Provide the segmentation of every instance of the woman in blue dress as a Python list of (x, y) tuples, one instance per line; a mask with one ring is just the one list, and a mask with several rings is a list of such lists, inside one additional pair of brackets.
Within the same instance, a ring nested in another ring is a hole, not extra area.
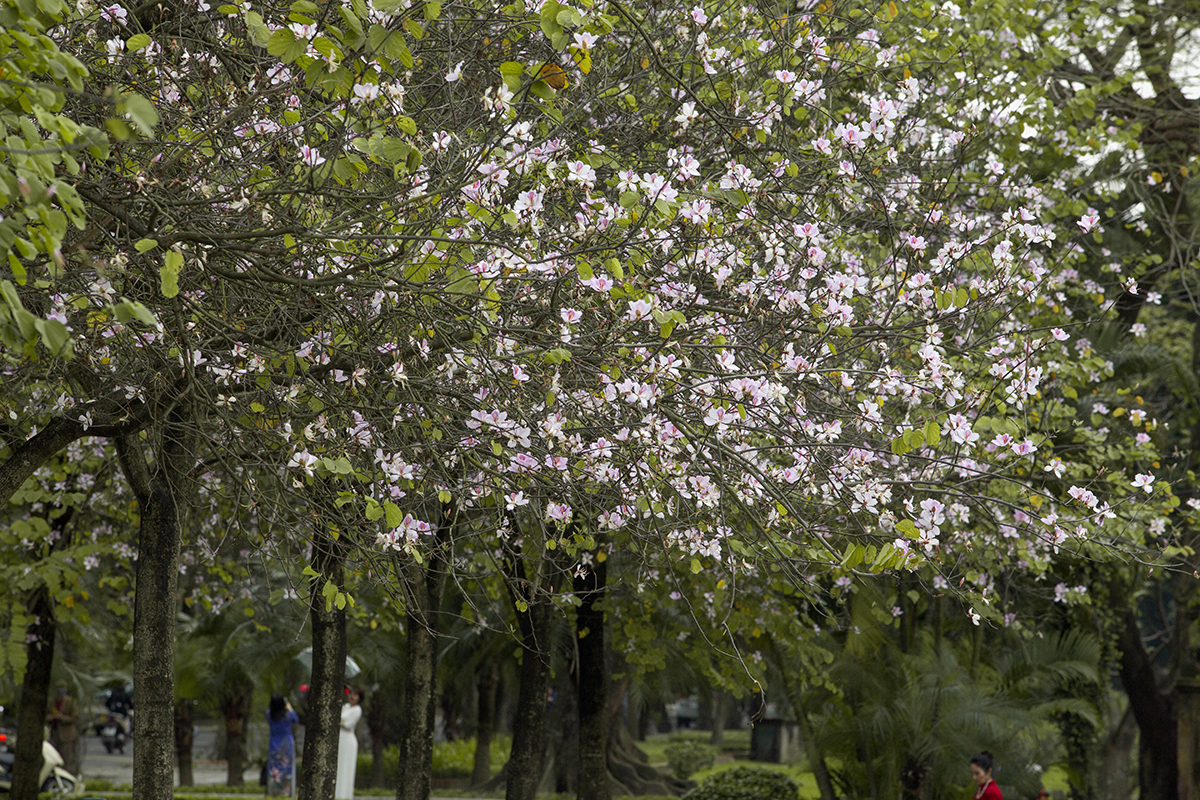
[(295, 774), (295, 744), (292, 727), (298, 720), (298, 716), (289, 703), (282, 695), (276, 694), (272, 696), (267, 714), (270, 729), (267, 767), (267, 791), (269, 796), (284, 797), (291, 797)]

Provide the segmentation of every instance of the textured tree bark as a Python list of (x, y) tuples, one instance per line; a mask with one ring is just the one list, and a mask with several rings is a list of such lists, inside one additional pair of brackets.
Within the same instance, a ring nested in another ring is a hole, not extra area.
[(12, 454), (0, 466), (0, 506), (6, 505), (12, 496), (35, 471), (60, 450), (83, 435), (84, 431), (82, 424), (76, 421), (60, 418), (55, 418), (33, 436), (13, 448)]
[(245, 731), (250, 699), (249, 687), (242, 687), (225, 697), (221, 704), (221, 708), (225, 721), (225, 753), (227, 764), (227, 786), (243, 786), (247, 752)]
[(710, 740), (711, 745), (719, 748), (723, 743), (723, 735), (728, 723), (728, 718), (732, 709), (732, 697), (727, 691), (721, 691), (718, 695), (718, 699), (714, 719), (714, 723)]
[(476, 746), (473, 765), (472, 786), (479, 786), (488, 782), (491, 776), (490, 748), (496, 725), (495, 717), (497, 688), (499, 680), (500, 653), (496, 655), (479, 674), (477, 683), (478, 701), (477, 707)]
[(574, 592), (581, 602), (576, 614), (576, 637), (578, 657), (579, 753), (579, 777), (578, 800), (610, 800), (607, 757), (609, 721), (606, 714), (608, 686), (606, 625), (601, 605), (606, 589), (607, 561), (598, 561), (585, 575), (574, 578)]
[(712, 695), (712, 686), (702, 679), (697, 692), (697, 717), (695, 725), (696, 729), (702, 731), (712, 731), (715, 711)]
[(1120, 678), (1139, 729), (1139, 783), (1141, 800), (1175, 800), (1178, 796), (1177, 733), (1175, 713), (1172, 700), (1158, 691), (1151, 661), (1143, 646), (1136, 618), (1131, 610), (1126, 607), (1121, 614), (1118, 644), (1121, 656), (1119, 670)]
[(25, 605), (33, 622), (25, 629), (29, 638), (26, 648), (27, 660), (21, 691), (17, 723), (18, 727), (11, 793), (12, 800), (36, 800), (40, 789), (38, 780), (42, 764), (43, 728), (46, 721), (56, 629), (52, 598), (45, 583), (40, 583), (32, 592)]
[[(507, 588), (517, 618), (522, 650), (517, 701), (513, 721), (513, 739), (509, 760), (505, 768), (506, 780), (506, 800), (534, 800), (543, 774), (550, 672), (550, 631), (553, 609), (550, 598), (563, 573), (563, 565), (556, 560), (562, 557), (562, 550), (543, 551), (545, 560), (531, 568), (519, 548), (518, 539), (507, 542), (503, 565)], [(547, 531), (547, 539), (557, 534)]]
[(426, 580), (428, 574), (420, 565), (414, 563), (406, 566), (409, 608), (406, 617), (407, 642), (406, 661), (406, 696), (408, 704), (402, 726), (400, 745), (400, 776), (397, 787), (397, 800), (428, 800), (431, 789), (433, 740), (436, 701), (434, 689), (436, 664), (437, 630), (436, 610), (440, 602), (440, 584), (432, 588)]
[(514, 599), (527, 603), (527, 610), (517, 612), (523, 652), (510, 758), (507, 767), (506, 800), (534, 800), (543, 771), (544, 745), (549, 677), (549, 626), (551, 610), (548, 599), (514, 594)]
[(176, 760), (179, 773), (179, 784), (181, 786), (194, 786), (193, 765), (194, 711), (193, 702), (184, 698), (176, 701), (174, 709), (174, 737)]
[(303, 751), (298, 780), (298, 800), (332, 800), (335, 790), (341, 709), (344, 699), (346, 648), (345, 610), (332, 603), (327, 604), (323, 591), (326, 584), (331, 583), (340, 590), (344, 587), (344, 544), (322, 532), (313, 536), (312, 567), (317, 574), (310, 583), (310, 622), (312, 630), (312, 671), (307, 702)]
[(449, 556), (453, 510), (445, 505), (434, 545), (424, 556), (424, 566), (407, 556), (401, 566), (408, 606), (407, 619), (406, 692), (407, 712), (404, 719), (400, 745), (400, 773), (397, 788), (397, 800), (429, 800), (431, 789), (433, 743), (436, 708), (435, 691), (438, 625), (447, 560)]
[(191, 405), (185, 394), (171, 409), (162, 424), (162, 438), (154, 472), (149, 469), (143, 449), (133, 436), (118, 439), (118, 456), (139, 504), (140, 518), (137, 560), (135, 570), (133, 678), (137, 693), (137, 712), (134, 716), (133, 800), (172, 800), (174, 777), (174, 643), (178, 572), (183, 512), (178, 501), (188, 493), (188, 475), (193, 466), (194, 435), (189, 422)]
[(145, 427), (149, 423), (148, 407), (140, 405), (116, 418), (97, 419), (89, 428), (76, 420), (61, 418), (53, 418), (33, 436), (21, 443), (11, 445), (12, 453), (0, 466), (0, 506), (4, 506), (29, 477), (50, 458), (69, 444), (84, 436), (117, 437), (133, 434)]
[(1137, 727), (1131, 711), (1128, 707), (1117, 726), (1104, 737), (1097, 766), (1095, 783), (1097, 800), (1131, 800), (1130, 781), (1131, 755), (1137, 739)]

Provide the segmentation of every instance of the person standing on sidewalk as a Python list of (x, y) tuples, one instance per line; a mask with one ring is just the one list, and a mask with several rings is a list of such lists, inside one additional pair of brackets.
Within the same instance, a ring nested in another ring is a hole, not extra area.
[(347, 690), (347, 700), (342, 709), (339, 736), (338, 758), (334, 796), (336, 800), (353, 800), (358, 747), (355, 729), (362, 716), (361, 700), (362, 692), (354, 687)]
[(266, 768), (267, 778), (267, 795), (274, 797), (292, 797), (295, 783), (295, 749), (293, 725), (298, 722), (298, 716), (288, 701), (280, 693), (272, 696), (267, 714), (270, 733)]
[(78, 754), (78, 713), (76, 704), (65, 684), (60, 684), (51, 712), (47, 718), (50, 729), (50, 742), (62, 757), (65, 769), (73, 775), (79, 775), (80, 769)]

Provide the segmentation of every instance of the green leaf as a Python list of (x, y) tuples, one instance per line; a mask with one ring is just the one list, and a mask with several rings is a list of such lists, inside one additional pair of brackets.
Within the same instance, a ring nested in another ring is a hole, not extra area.
[(693, 574), (699, 574), (703, 568), (701, 563), (698, 558), (693, 557), (691, 560), (690, 569)]
[(424, 5), (424, 15), (426, 19), (430, 21), (437, 20), (441, 14), (441, 3), (435, 0), (431, 0)]
[(552, 43), (564, 36), (563, 28), (557, 20), (558, 14), (563, 10), (563, 6), (555, 0), (548, 0), (543, 5), (540, 14), (540, 26), (543, 33)]
[(69, 355), (72, 349), (72, 340), (68, 330), (60, 321), (47, 319), (38, 321), (37, 326), (42, 336), (43, 343), (53, 356), (64, 356)]
[(131, 36), (126, 42), (126, 49), (130, 52), (134, 52), (139, 51), (152, 43), (152, 39), (148, 34), (142, 33)]
[(395, 121), (398, 128), (403, 132), (410, 135), (415, 135), (417, 131), (417, 126), (415, 122), (412, 118), (405, 116), (400, 116)]
[(261, 15), (252, 11), (248, 11), (244, 17), (246, 27), (252, 41), (257, 45), (261, 47), (267, 46), (271, 36), (271, 31), (267, 28)]
[(386, 501), (383, 505), (386, 517), (386, 523), (389, 528), (398, 528), (403, 522), (404, 518), (404, 514), (396, 504), (390, 501)]
[(940, 440), (940, 428), (935, 420), (931, 420), (926, 423), (924, 430), (924, 441), (930, 445), (937, 445)]
[(134, 244), (135, 250), (139, 253), (144, 253), (158, 246), (158, 242), (154, 239), (145, 238), (139, 240)]
[(347, 5), (340, 5), (339, 10), (342, 18), (346, 24), (355, 34), (359, 36), (363, 35), (362, 23), (355, 14), (352, 8)]
[(123, 97), (119, 110), (127, 114), (144, 136), (153, 137), (153, 127), (159, 122), (159, 116), (152, 103), (140, 94), (132, 93)]
[(452, 496), (450, 492), (446, 490), (441, 490), (438, 494), (439, 501), (443, 504), (448, 504), (452, 501)]
[(578, 26), (583, 25), (584, 21), (583, 17), (575, 10), (569, 7), (560, 5), (561, 10), (555, 15), (555, 21), (561, 26)]
[(276, 56), (286, 63), (290, 63), (300, 56), (307, 50), (308, 44), (306, 40), (296, 38), (292, 31), (286, 28), (281, 28), (272, 33), (267, 43), (267, 49), (269, 54)]
[(174, 298), (179, 292), (178, 280), (184, 261), (182, 254), (172, 249), (165, 254), (163, 264), (160, 268), (160, 287), (163, 295), (168, 298)]
[(411, 18), (409, 18), (404, 20), (404, 27), (415, 39), (420, 40), (426, 36), (424, 29), (419, 22)]

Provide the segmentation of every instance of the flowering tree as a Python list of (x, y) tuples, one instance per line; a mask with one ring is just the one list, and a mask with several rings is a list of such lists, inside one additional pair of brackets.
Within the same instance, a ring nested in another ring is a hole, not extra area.
[[(28, 443), (95, 427), (93, 405), (108, 404), (127, 476), (142, 509), (145, 574), (139, 576), (140, 681), (170, 674), (170, 653), (152, 649), (174, 603), (178, 541), (199, 458), (219, 459), (281, 519), (310, 519), (315, 706), (301, 795), (327, 795), (344, 630), (346, 558), (361, 546), (398, 558), (419, 619), (421, 588), (457, 566), (446, 544), (471, 536), (506, 578), (530, 665), (543, 659), (544, 621), (568, 575), (586, 581), (600, 552), (618, 551), (717, 580), (771, 573), (796, 586), (896, 569), (933, 589), (968, 577), (971, 619), (997, 619), (995, 578), (1009, 570), (1044, 571), (1063, 547), (1124, 546), (1115, 530), (1142, 510), (1126, 498), (1147, 487), (1164, 507), (1172, 498), (1146, 471), (1116, 479), (1063, 457), (1101, 444), (1074, 426), (1074, 401), (1110, 369), (1070, 332), (1104, 303), (1077, 267), (1087, 252), (1064, 240), (1096, 226), (1088, 213), (1067, 216), (1040, 177), (1018, 169), (1019, 152), (999, 152), (991, 128), (1017, 119), (999, 79), (1007, 67), (964, 48), (935, 52), (910, 36), (895, 6), (839, 17), (826, 8), (791, 15), (721, 3), (690, 8), (419, 3), (96, 7), (61, 28), (62, 37), (102, 85), (155, 98), (158, 139), (126, 141), (75, 184), (95, 227), (60, 271), (23, 265), (47, 310), (68, 332), (76, 361), (13, 365), (14, 378), (64, 387), (69, 414), (34, 405), (17, 416)], [(166, 797), (169, 757), (149, 744), (137, 754), (138, 792)], [(151, 698), (137, 735), (168, 748), (169, 703)], [(510, 775), (510, 797), (530, 797), (536, 770)], [(1152, 455), (1150, 434), (1110, 457)], [(513, 750), (537, 766), (539, 738)], [(150, 425), (151, 460), (133, 433)], [(584, 782), (598, 798), (608, 784), (592, 775)], [(525, 704), (543, 705), (532, 677)]]

